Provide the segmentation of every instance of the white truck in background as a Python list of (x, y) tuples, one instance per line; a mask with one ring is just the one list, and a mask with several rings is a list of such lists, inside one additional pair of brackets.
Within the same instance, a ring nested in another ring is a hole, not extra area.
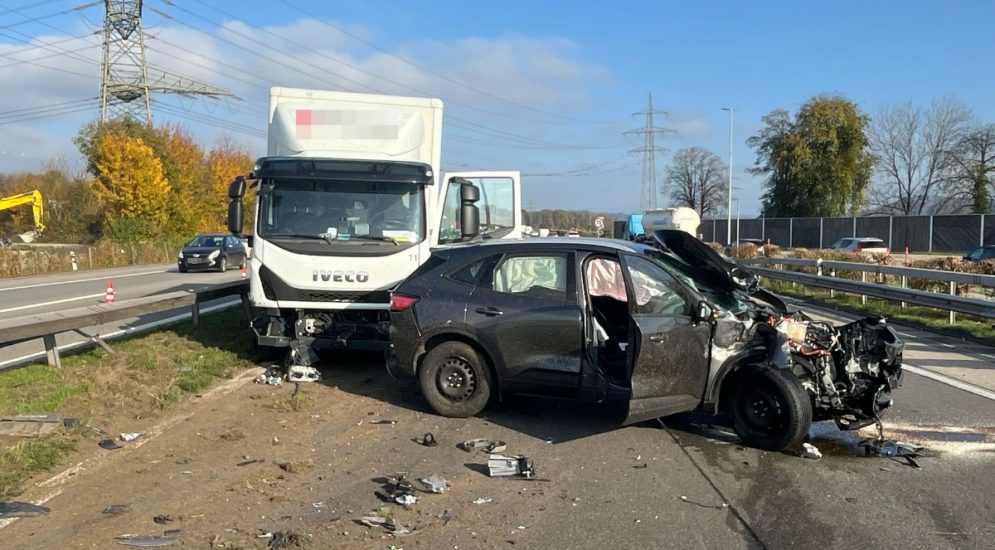
[(337, 348), (380, 349), (386, 344), (391, 289), (427, 261), (433, 246), (477, 238), (520, 238), (523, 228), (520, 175), (518, 171), (440, 173), (443, 114), (442, 100), (436, 99), (283, 88), (271, 88), (267, 156), (259, 159), (251, 175), (237, 177), (229, 186), (228, 227), (233, 234), (243, 234), (243, 196), (252, 189), (255, 196), (249, 299), (261, 313), (251, 323), (259, 345), (287, 351), (288, 380), (303, 381), (318, 379), (316, 350)]
[(644, 231), (648, 234), (656, 230), (667, 229), (682, 230), (697, 238), (697, 230), (701, 222), (700, 217), (697, 212), (693, 208), (685, 207), (677, 207), (673, 208), (668, 208), (652, 210), (644, 212), (641, 219), (641, 223)]

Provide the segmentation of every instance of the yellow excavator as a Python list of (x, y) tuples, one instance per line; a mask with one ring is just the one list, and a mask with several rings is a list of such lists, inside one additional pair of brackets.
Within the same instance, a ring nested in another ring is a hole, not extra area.
[[(31, 204), (34, 223), (34, 230), (15, 236), (25, 243), (29, 243), (35, 240), (45, 228), (42, 223), (43, 211), (43, 205), (41, 193), (38, 190), (0, 198), (0, 211), (2, 211), (24, 205)], [(0, 246), (5, 246), (11, 244), (11, 240), (6, 237), (0, 235)]]

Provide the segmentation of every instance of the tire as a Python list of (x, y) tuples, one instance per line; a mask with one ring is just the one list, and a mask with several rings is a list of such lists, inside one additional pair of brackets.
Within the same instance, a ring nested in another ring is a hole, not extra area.
[(418, 376), (422, 392), (429, 404), (435, 411), (444, 416), (462, 418), (476, 415), (484, 409), (491, 397), (492, 379), (486, 359), (476, 350), (468, 344), (458, 341), (448, 341), (440, 344), (428, 352), (423, 361)]
[(799, 444), (807, 434), (812, 422), (812, 408), (810, 399), (798, 380), (791, 373), (776, 369), (766, 369), (748, 372), (736, 380), (737, 385), (727, 410), (732, 421), (734, 431), (744, 443), (750, 446), (770, 451), (780, 451)]
[(189, 268), (180, 266), (178, 269), (180, 273), (187, 273), (188, 271), (188, 269)]
[(226, 257), (222, 257), (219, 264), (219, 272), (223, 273), (227, 271), (227, 259)]

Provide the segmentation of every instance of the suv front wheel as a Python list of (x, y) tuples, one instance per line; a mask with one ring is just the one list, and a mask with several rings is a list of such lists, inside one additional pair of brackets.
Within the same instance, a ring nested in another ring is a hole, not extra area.
[(473, 347), (461, 341), (448, 341), (438, 345), (428, 352), (423, 361), (418, 376), (422, 392), (432, 408), (441, 415), (460, 418), (476, 415), (484, 409), (490, 399), (492, 383), (491, 374), (485, 358)]
[(728, 410), (735, 432), (745, 444), (769, 451), (780, 451), (800, 443), (807, 434), (812, 422), (812, 408), (810, 399), (794, 374), (777, 369), (768, 368), (747, 373), (739, 378)]

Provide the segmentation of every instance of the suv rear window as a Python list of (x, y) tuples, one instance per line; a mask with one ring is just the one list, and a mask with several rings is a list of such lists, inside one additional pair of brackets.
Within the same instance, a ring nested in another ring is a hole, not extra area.
[(865, 240), (860, 243), (863, 248), (886, 248), (887, 246), (883, 241), (879, 240)]

